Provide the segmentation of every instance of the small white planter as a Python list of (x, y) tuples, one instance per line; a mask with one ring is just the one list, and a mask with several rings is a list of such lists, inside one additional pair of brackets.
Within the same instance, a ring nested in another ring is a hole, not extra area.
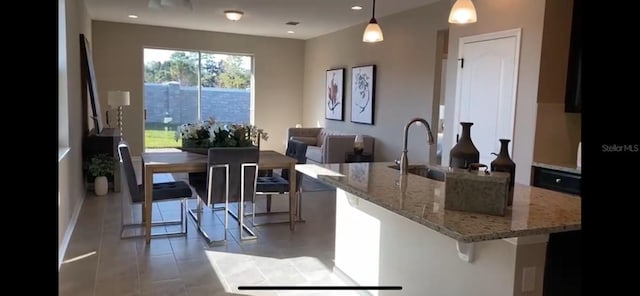
[(97, 196), (102, 196), (107, 194), (108, 192), (108, 180), (106, 176), (100, 176), (95, 178), (94, 183), (94, 191)]

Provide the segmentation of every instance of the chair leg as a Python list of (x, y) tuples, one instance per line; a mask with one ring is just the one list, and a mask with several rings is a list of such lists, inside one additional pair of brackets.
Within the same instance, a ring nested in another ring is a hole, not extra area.
[(272, 196), (270, 195), (266, 195), (266, 210), (267, 212), (271, 212), (271, 210)]
[[(180, 199), (180, 219), (178, 220), (152, 222), (152, 226), (160, 226), (175, 225), (180, 224), (180, 231), (159, 233), (150, 235), (152, 238), (163, 237), (169, 237), (176, 236), (187, 235), (188, 229), (187, 221), (186, 217), (188, 213), (188, 198)], [(132, 223), (126, 224), (124, 221), (124, 217), (125, 213), (124, 208), (124, 203), (120, 206), (122, 206), (121, 224), (121, 228), (120, 235), (121, 239), (126, 239), (144, 237), (144, 234), (139, 235), (135, 235), (125, 236), (124, 231), (130, 228), (135, 227), (139, 228), (144, 227), (144, 223)]]
[(181, 228), (184, 227), (183, 230), (183, 231), (186, 235), (188, 231), (188, 227), (186, 219), (185, 220), (186, 214), (186, 210), (188, 206), (188, 199), (186, 198), (182, 200), (181, 201), (180, 206), (181, 204), (180, 218), (181, 224)]
[(255, 204), (255, 199), (254, 197), (254, 202), (252, 202), (252, 214), (251, 212), (252, 218), (252, 222), (251, 222), (254, 227), (256, 226), (255, 221), (255, 214), (256, 208), (255, 206), (256, 202)]
[(297, 211), (298, 221), (302, 221), (303, 220), (302, 215), (302, 191), (301, 188), (298, 192), (297, 206)]

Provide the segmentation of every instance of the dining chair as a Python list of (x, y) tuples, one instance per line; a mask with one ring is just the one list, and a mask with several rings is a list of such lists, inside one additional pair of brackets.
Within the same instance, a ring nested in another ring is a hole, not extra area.
[[(150, 235), (153, 237), (183, 235), (187, 235), (187, 221), (186, 216), (188, 199), (192, 197), (192, 191), (190, 186), (185, 182), (179, 180), (174, 182), (153, 183), (152, 198), (153, 202), (180, 201), (180, 220), (152, 222), (152, 226), (181, 225), (181, 230), (177, 232), (166, 232)], [(128, 145), (122, 141), (118, 146), (118, 151), (121, 165), (125, 175), (131, 199), (132, 204), (141, 203), (144, 212), (144, 188), (142, 184), (138, 184)], [(121, 238), (131, 238), (144, 236), (144, 234), (138, 235), (125, 236), (124, 231), (129, 227), (144, 227), (144, 223), (132, 223), (126, 224), (124, 221), (124, 203), (123, 205), (121, 219)]]
[[(255, 226), (267, 224), (284, 223), (289, 223), (291, 220), (279, 221), (271, 221), (263, 223), (255, 223), (255, 216), (290, 213), (287, 211), (271, 212), (271, 199), (272, 195), (283, 194), (288, 194), (291, 199), (289, 177), (292, 172), (287, 169), (282, 169), (281, 174), (274, 173), (269, 176), (258, 176), (256, 184), (256, 197), (260, 195), (266, 195), (266, 212), (256, 212), (256, 202), (253, 203), (253, 209), (251, 214), (252, 218), (252, 222)], [(287, 142), (287, 149), (285, 155), (296, 159), (298, 164), (302, 164), (306, 163), (306, 156), (307, 144), (298, 140), (292, 139)], [(296, 171), (296, 186), (295, 190), (297, 193), (297, 208), (298, 218), (302, 219), (302, 192), (301, 188), (303, 174)]]
[[(259, 157), (259, 150), (257, 146), (250, 147), (217, 147), (209, 148), (205, 188), (201, 186), (195, 187), (199, 197), (195, 214), (191, 212), (193, 218), (195, 219), (198, 231), (203, 235), (209, 244), (225, 242), (227, 238), (229, 214), (239, 222), (239, 240), (246, 240), (258, 238), (254, 232), (244, 224), (244, 202), (253, 202), (255, 189)], [(224, 210), (224, 240), (213, 240), (202, 226), (203, 203), (215, 210)], [(234, 202), (238, 202), (238, 215), (231, 211), (229, 205)], [(214, 207), (223, 203), (224, 207)], [(250, 235), (243, 235), (245, 231)]]

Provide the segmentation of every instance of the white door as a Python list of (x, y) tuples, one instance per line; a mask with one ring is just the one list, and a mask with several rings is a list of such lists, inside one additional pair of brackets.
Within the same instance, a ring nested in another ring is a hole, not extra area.
[[(460, 38), (458, 73), (454, 128), (449, 130), (453, 133), (454, 146), (457, 136), (462, 133), (460, 122), (472, 122), (471, 133), (471, 138), (475, 146), (480, 152), (480, 163), (488, 165), (496, 158), (491, 152), (499, 153), (500, 144), (499, 139), (509, 139), (513, 141), (513, 136), (515, 113), (517, 79), (520, 37), (520, 29)], [(511, 150), (512, 142), (510, 142), (509, 149), (510, 155), (514, 156)]]

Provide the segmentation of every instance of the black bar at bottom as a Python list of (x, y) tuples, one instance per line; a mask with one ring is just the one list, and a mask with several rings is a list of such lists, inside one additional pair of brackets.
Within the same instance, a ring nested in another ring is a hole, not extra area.
[(402, 286), (239, 286), (237, 290), (402, 290)]

